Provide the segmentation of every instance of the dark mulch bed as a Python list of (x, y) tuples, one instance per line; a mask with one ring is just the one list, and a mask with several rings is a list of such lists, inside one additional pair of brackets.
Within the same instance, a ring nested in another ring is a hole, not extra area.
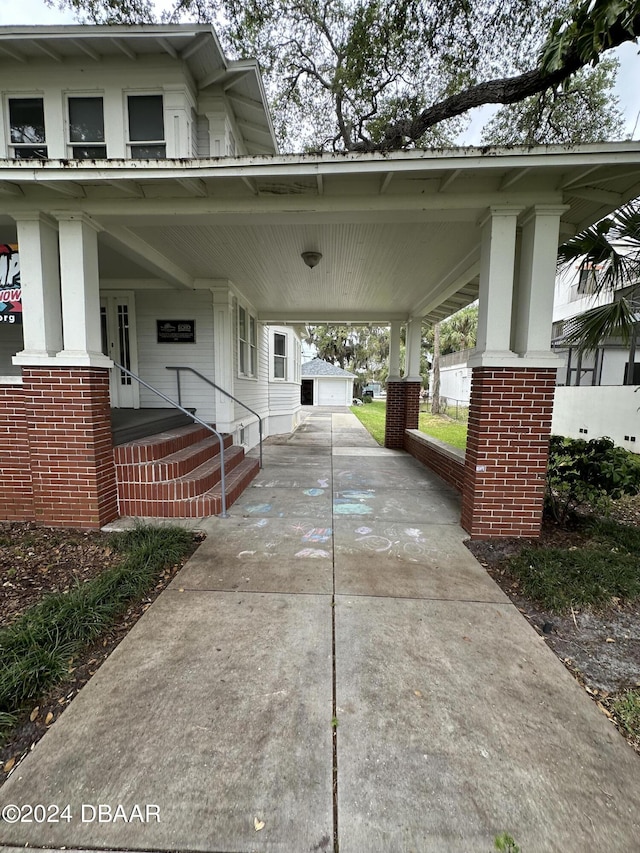
[[(122, 555), (114, 553), (109, 544), (110, 536), (104, 533), (53, 529), (18, 523), (0, 525), (0, 627), (4, 627), (50, 592), (64, 592), (76, 584), (85, 582), (122, 560)], [(188, 554), (181, 563), (168, 567), (155, 587), (140, 601), (131, 606), (101, 638), (71, 663), (69, 677), (23, 711), (5, 743), (0, 748), (0, 786), (16, 762), (33, 747), (83, 686), (93, 675), (188, 559)], [(199, 540), (194, 537), (194, 551)]]

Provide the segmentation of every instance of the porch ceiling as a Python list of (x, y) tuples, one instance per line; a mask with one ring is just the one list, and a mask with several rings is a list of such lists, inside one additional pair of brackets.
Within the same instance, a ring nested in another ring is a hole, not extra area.
[[(187, 289), (211, 286), (211, 280), (230, 280), (265, 321), (387, 321), (415, 315), (437, 320), (476, 298), (479, 266), (480, 222), (491, 206), (512, 207), (523, 211), (535, 205), (566, 205), (561, 224), (563, 239), (640, 193), (640, 142), (580, 147), (522, 150), (468, 149), (373, 155), (290, 156), (228, 160), (82, 163), (50, 161), (40, 165), (11, 161), (0, 162), (0, 189), (7, 214), (19, 215), (21, 210), (83, 210), (100, 225), (100, 273), (106, 287), (149, 287), (160, 279), (165, 285)], [(304, 250), (321, 251), (323, 258), (314, 270), (307, 269), (300, 256)], [(10, 239), (10, 218), (0, 217), (0, 238)]]

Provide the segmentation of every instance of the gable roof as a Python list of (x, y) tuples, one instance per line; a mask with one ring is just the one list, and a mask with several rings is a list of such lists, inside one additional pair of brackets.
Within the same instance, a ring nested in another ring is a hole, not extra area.
[(253, 59), (228, 60), (213, 28), (210, 24), (81, 25), (36, 26), (0, 26), (0, 71), (9, 64), (13, 67), (45, 61), (62, 68), (67, 60), (81, 60), (95, 64), (118, 57), (132, 69), (139, 60), (157, 55), (167, 56), (186, 65), (198, 91), (222, 95), (229, 104), (239, 126), (249, 155), (259, 156), (277, 154), (278, 147), (258, 62)]
[(355, 375), (339, 367), (321, 359), (316, 358), (311, 361), (301, 365), (301, 376), (316, 376), (336, 378), (347, 378), (356, 379)]

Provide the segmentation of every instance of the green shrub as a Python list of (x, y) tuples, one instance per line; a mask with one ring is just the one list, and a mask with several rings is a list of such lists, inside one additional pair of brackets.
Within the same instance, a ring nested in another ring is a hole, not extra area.
[(640, 460), (622, 448), (616, 447), (611, 439), (605, 437), (591, 440), (573, 439), (560, 436), (552, 436), (550, 442), (545, 501), (546, 508), (557, 521), (563, 524), (572, 516), (579, 505), (587, 504), (597, 511), (605, 511), (611, 499), (616, 499), (625, 494), (634, 494), (640, 491)]

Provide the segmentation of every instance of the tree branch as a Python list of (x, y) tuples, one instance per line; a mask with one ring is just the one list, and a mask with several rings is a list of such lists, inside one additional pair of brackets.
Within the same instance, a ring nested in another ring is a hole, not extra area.
[[(356, 143), (351, 150), (370, 151), (385, 151), (399, 149), (420, 139), (427, 130), (439, 123), (462, 114), (473, 108), (488, 104), (511, 104), (558, 86), (587, 63), (575, 47), (568, 50), (560, 67), (550, 73), (538, 68), (513, 77), (494, 79), (471, 87), (427, 108), (415, 120), (404, 120), (390, 124), (379, 144), (369, 141)], [(629, 29), (616, 22), (608, 32), (608, 48), (616, 47), (627, 41), (633, 41), (640, 33), (640, 14), (633, 19)]]

